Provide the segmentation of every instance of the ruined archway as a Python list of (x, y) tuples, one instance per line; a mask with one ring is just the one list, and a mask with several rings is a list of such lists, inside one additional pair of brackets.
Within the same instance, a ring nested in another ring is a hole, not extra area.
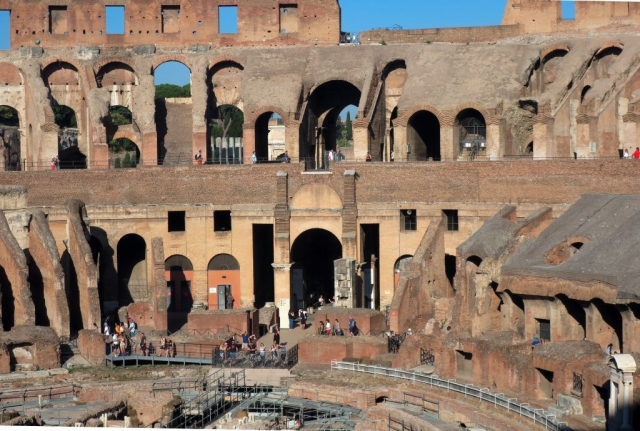
[(112, 139), (109, 143), (109, 166), (115, 168), (134, 168), (138, 166), (140, 161), (140, 150), (137, 144), (128, 138), (123, 137), (121, 138)]
[(215, 287), (215, 292), (209, 292), (208, 305), (209, 309), (225, 309), (238, 308), (240, 304), (240, 295), (241, 291), (240, 284), (240, 266), (236, 258), (229, 254), (218, 254), (211, 259), (207, 267), (207, 286), (211, 287)]
[(459, 147), (459, 154), (462, 156), (475, 155), (479, 155), (483, 154), (486, 148), (486, 124), (484, 116), (478, 111), (472, 108), (468, 108), (461, 111), (456, 117), (454, 129), (455, 137), (454, 143), (457, 140)]
[(17, 171), (22, 170), (21, 153), (21, 145), (20, 122), (17, 110), (10, 106), (4, 105), (0, 105), (0, 147), (2, 150), (2, 159), (5, 171)]
[(167, 283), (167, 299), (168, 325), (170, 330), (177, 330), (187, 323), (189, 313), (193, 304), (193, 296), (192, 285), (194, 272), (192, 263), (186, 256), (180, 255), (173, 255), (165, 260), (165, 275)]
[(272, 111), (262, 113), (256, 120), (255, 125), (255, 152), (258, 163), (263, 163), (271, 161), (277, 161), (278, 157), (286, 151), (286, 138), (285, 123), (283, 117), (279, 113)]
[(440, 134), (440, 124), (436, 116), (429, 111), (421, 110), (412, 115), (407, 124), (407, 134), (408, 150), (407, 159), (411, 161), (426, 160), (441, 161)]
[(563, 46), (554, 46), (542, 53), (540, 58), (534, 64), (527, 83), (525, 92), (527, 96), (537, 97), (545, 91), (546, 87), (556, 81), (560, 69), (560, 65), (563, 58), (569, 51), (568, 47)]
[(396, 260), (394, 264), (394, 292), (398, 287), (398, 283), (401, 276), (407, 274), (409, 270), (409, 266), (411, 261), (414, 257), (411, 255), (403, 255)]
[(361, 90), (351, 83), (343, 80), (332, 80), (322, 84), (312, 91), (307, 100), (307, 108), (300, 127), (300, 137), (299, 158), (308, 160), (307, 167), (318, 169), (325, 168), (325, 152), (331, 149), (336, 149), (336, 120), (341, 111), (349, 105), (360, 106)]
[[(393, 125), (393, 121), (398, 117), (398, 103), (403, 94), (405, 85), (407, 78), (407, 69), (405, 60), (398, 59), (388, 64), (384, 69), (382, 75), (383, 89), (382, 94), (384, 97), (384, 109), (378, 115), (384, 113), (384, 128), (379, 129), (380, 136), (384, 138), (384, 147), (380, 159), (386, 161), (391, 161), (394, 150), (395, 139)], [(372, 152), (376, 152), (376, 148), (371, 148)], [(377, 155), (372, 153), (372, 157), (376, 158)]]
[(110, 105), (118, 105), (127, 107), (129, 110), (133, 109), (133, 88), (138, 85), (138, 78), (135, 72), (131, 66), (123, 62), (114, 61), (103, 65), (98, 71), (96, 75), (96, 82), (98, 87), (108, 89), (110, 96)]
[(117, 250), (118, 286), (118, 302), (120, 307), (136, 302), (148, 300), (147, 274), (146, 243), (142, 237), (136, 234), (127, 234), (118, 241)]
[(153, 70), (155, 89), (155, 122), (156, 126), (159, 164), (188, 164), (192, 163), (193, 141), (193, 105), (191, 95), (191, 69), (181, 61), (164, 61)]
[(56, 125), (59, 127), (58, 134), (58, 167), (61, 169), (86, 169), (86, 155), (82, 153), (79, 147), (79, 132), (76, 112), (68, 106), (62, 105), (54, 105), (52, 108)]
[(296, 309), (315, 303), (321, 294), (327, 300), (334, 297), (334, 261), (342, 257), (342, 245), (337, 237), (332, 233), (324, 229), (314, 228), (301, 233), (292, 244), (290, 256), (292, 264), (291, 301), (291, 306)]
[(208, 162), (221, 164), (229, 163), (228, 154), (240, 155), (240, 159), (231, 158), (232, 163), (242, 163), (242, 152), (243, 140), (242, 125), (244, 121), (244, 114), (240, 115), (243, 110), (243, 104), (241, 99), (240, 90), (244, 67), (240, 64), (231, 60), (223, 60), (212, 66), (208, 71), (207, 88), (207, 146), (206, 153)]

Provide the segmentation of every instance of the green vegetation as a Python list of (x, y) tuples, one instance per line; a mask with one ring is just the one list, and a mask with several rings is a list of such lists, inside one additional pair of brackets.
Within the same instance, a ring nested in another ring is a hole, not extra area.
[(380, 43), (381, 45), (386, 46), (387, 44), (383, 39)]
[(191, 97), (191, 92), (190, 83), (183, 86), (180, 86), (172, 84), (160, 84), (155, 86), (156, 91), (155, 96), (156, 99), (161, 98), (172, 98)]
[(336, 129), (337, 147), (345, 147), (350, 146), (353, 139), (353, 132), (352, 123), (351, 119), (350, 112), (347, 113), (344, 123), (339, 116), (336, 123)]
[(16, 110), (8, 106), (0, 106), (0, 126), (19, 127), (19, 119), (18, 114)]
[(61, 128), (77, 128), (77, 121), (75, 113), (72, 109), (67, 106), (63, 105), (58, 105), (52, 107), (56, 124)]
[(117, 153), (125, 151), (127, 152), (136, 150), (136, 146), (133, 142), (126, 138), (121, 138), (116, 140), (112, 140), (108, 143), (109, 149), (112, 153)]
[(217, 115), (211, 124), (211, 134), (214, 138), (239, 137), (243, 137), (243, 131), (244, 115), (242, 111), (234, 106), (230, 105), (222, 105), (217, 108)]
[(127, 108), (122, 106), (111, 106), (109, 111), (113, 125), (118, 126), (132, 124), (132, 115), (131, 111)]

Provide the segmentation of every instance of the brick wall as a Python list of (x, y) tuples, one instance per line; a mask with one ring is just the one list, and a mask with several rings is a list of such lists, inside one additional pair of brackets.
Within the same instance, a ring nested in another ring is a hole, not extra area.
[(376, 29), (362, 32), (360, 34), (360, 44), (375, 44), (384, 42), (388, 44), (419, 43), (444, 42), (462, 43), (473, 42), (482, 42), (493, 41), (520, 35), (522, 32), (521, 26), (517, 24), (509, 25), (474, 27), (439, 28), (421, 29), (399, 30)]
[(385, 338), (377, 337), (339, 337), (309, 336), (298, 343), (298, 359), (300, 364), (328, 364), (333, 360), (340, 360), (351, 357), (366, 358), (373, 359), (379, 355), (387, 353), (388, 346)]
[(257, 310), (236, 309), (232, 310), (220, 310), (198, 311), (189, 313), (188, 318), (188, 330), (204, 330), (208, 329), (216, 333), (230, 333), (242, 334), (242, 332), (252, 333), (252, 329), (250, 326), (250, 320), (253, 316), (254, 321), (258, 320)]
[[(17, 2), (10, 0), (0, 0), (0, 9), (11, 10), (11, 48), (40, 46), (45, 48), (57, 46), (99, 45), (104, 46), (131, 45), (182, 46), (188, 45), (215, 46), (232, 46), (316, 44), (338, 44), (340, 32), (340, 10), (336, 0), (297, 0), (297, 30), (289, 25), (290, 31), (282, 33), (280, 27), (280, 11), (271, 0), (222, 0), (171, 1), (172, 9), (164, 10), (165, 3), (155, 0), (133, 0), (117, 3), (99, 0), (66, 2), (63, 7), (51, 10), (49, 2), (41, 1)], [(237, 6), (238, 34), (220, 34), (218, 25), (220, 5)], [(124, 5), (124, 34), (107, 34), (106, 5)]]
[(95, 366), (103, 365), (105, 360), (105, 341), (103, 336), (98, 332), (91, 330), (80, 330), (78, 333), (78, 348), (82, 356), (90, 363)]

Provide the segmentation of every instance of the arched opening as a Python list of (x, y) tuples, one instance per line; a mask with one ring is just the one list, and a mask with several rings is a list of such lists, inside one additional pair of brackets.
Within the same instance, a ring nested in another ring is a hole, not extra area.
[[(209, 69), (207, 83), (207, 97), (208, 145), (206, 151), (208, 162), (217, 163), (242, 163), (243, 132), (242, 127), (244, 121), (243, 108), (239, 89), (241, 84), (244, 67), (238, 63), (233, 61), (222, 61)], [(229, 153), (235, 157), (229, 158)]]
[[(213, 257), (209, 262), (207, 269), (207, 285), (210, 288), (208, 300), (208, 309), (230, 309), (239, 307), (241, 290), (240, 285), (240, 267), (238, 262), (232, 255), (226, 254), (220, 254)], [(211, 291), (213, 287), (215, 291)]]
[(80, 290), (78, 284), (78, 280), (75, 266), (68, 251), (66, 249), (61, 256), (61, 264), (63, 268), (65, 278), (65, 288), (69, 309), (69, 321), (71, 334), (77, 334), (78, 330), (84, 329), (81, 306), (80, 305)]
[(349, 105), (340, 111), (336, 119), (335, 129), (336, 135), (335, 137), (336, 147), (329, 149), (334, 151), (329, 157), (329, 161), (342, 161), (345, 157), (345, 153), (353, 154), (353, 119), (357, 119), (357, 107), (354, 105)]
[(460, 112), (456, 117), (454, 130), (459, 144), (459, 154), (462, 156), (476, 155), (481, 155), (485, 152), (486, 146), (486, 123), (482, 114), (478, 111), (474, 109), (469, 108)]
[(61, 169), (86, 169), (86, 157), (81, 151), (78, 144), (78, 140), (79, 134), (77, 117), (75, 111), (69, 107), (64, 105), (56, 105), (52, 107), (56, 124), (59, 128), (58, 135), (58, 167)]
[(4, 268), (5, 267), (0, 266), (0, 285), (2, 320), (2, 324), (4, 331), (8, 331), (15, 325), (15, 299), (13, 293), (12, 285)]
[(421, 110), (412, 115), (408, 122), (407, 133), (407, 140), (408, 144), (407, 151), (407, 160), (413, 161), (426, 160), (441, 161), (440, 134), (440, 124), (436, 116), (429, 111)]
[(17, 171), (21, 170), (21, 148), (20, 123), (17, 110), (9, 106), (1, 105), (0, 108), (0, 146), (4, 149), (3, 153), (4, 171)]
[(258, 117), (255, 124), (255, 152), (257, 163), (265, 163), (271, 161), (283, 161), (277, 158), (286, 151), (286, 137), (284, 120), (279, 114), (272, 112), (265, 112)]
[(445, 254), (445, 273), (453, 292), (455, 290), (454, 280), (457, 270), (457, 259), (455, 255)]
[(112, 139), (109, 143), (109, 166), (115, 168), (134, 168), (138, 166), (140, 159), (140, 149), (134, 142), (127, 138), (119, 138), (117, 139)]
[(110, 105), (120, 105), (131, 109), (133, 105), (133, 88), (138, 85), (138, 78), (131, 66), (121, 62), (111, 62), (101, 67), (96, 76), (96, 81), (98, 88), (107, 88), (110, 93)]
[(334, 261), (342, 257), (342, 245), (336, 236), (327, 230), (315, 228), (305, 231), (296, 238), (291, 248), (292, 276), (291, 307), (297, 309), (314, 304), (322, 294), (326, 302), (334, 296)]
[(186, 65), (177, 61), (167, 61), (156, 67), (153, 71), (155, 90), (155, 119), (157, 136), (159, 164), (191, 164), (193, 148), (193, 120), (192, 116), (193, 108), (191, 96), (191, 71)]
[(394, 265), (394, 291), (397, 290), (400, 277), (408, 272), (410, 263), (413, 258), (413, 255), (403, 255), (397, 259)]
[[(383, 145), (379, 159), (385, 161), (391, 161), (395, 158), (394, 149), (394, 133), (392, 121), (397, 117), (399, 99), (402, 97), (407, 77), (407, 72), (406, 61), (399, 59), (389, 63), (384, 69), (382, 75), (383, 89), (382, 93), (384, 97), (380, 106), (380, 112), (374, 115), (384, 115), (383, 126), (378, 132)], [(373, 159), (377, 159), (376, 154), (372, 154)], [(371, 148), (373, 152), (377, 148)]]
[(118, 289), (118, 299), (119, 307), (125, 306), (135, 302), (146, 301), (148, 298), (147, 267), (146, 254), (146, 242), (142, 237), (136, 234), (127, 234), (120, 239), (117, 246)]
[(193, 272), (193, 267), (191, 261), (186, 257), (182, 255), (173, 255), (165, 260), (165, 275), (167, 282), (167, 300), (168, 322), (169, 329), (173, 331), (178, 330), (186, 324), (188, 320), (188, 315), (193, 304), (193, 294), (192, 290)]
[(527, 90), (525, 95), (534, 97), (538, 96), (544, 92), (546, 87), (556, 81), (562, 59), (569, 52), (567, 48), (562, 47), (553, 50), (537, 60), (532, 69), (529, 81), (526, 86)]
[(583, 89), (581, 93), (581, 97), (580, 102), (583, 103), (584, 103), (585, 100), (588, 93), (591, 89), (591, 86), (587, 85), (583, 87)]
[(595, 71), (596, 79), (604, 78), (608, 77), (608, 71), (609, 69), (617, 59), (622, 52), (621, 48), (616, 46), (612, 46), (601, 50), (595, 55)]
[(241, 164), (243, 156), (243, 132), (244, 114), (240, 109), (232, 105), (221, 105), (216, 108), (211, 116), (210, 133), (213, 142), (210, 162), (214, 164)]
[(361, 92), (356, 86), (346, 81), (334, 80), (322, 84), (315, 89), (308, 98), (307, 107), (301, 126), (299, 154), (301, 159), (305, 159), (308, 169), (326, 169), (326, 152), (330, 150), (336, 150), (337, 129), (336, 125), (338, 117), (342, 111), (350, 105), (359, 106), (361, 96)]
[[(120, 126), (131, 125), (133, 121), (132, 114), (131, 110), (124, 106), (116, 105), (111, 105), (109, 108), (110, 125), (116, 128)], [(113, 132), (115, 133), (115, 129)]]

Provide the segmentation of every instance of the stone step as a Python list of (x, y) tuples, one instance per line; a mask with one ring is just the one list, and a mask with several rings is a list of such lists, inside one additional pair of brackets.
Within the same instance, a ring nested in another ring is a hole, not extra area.
[(582, 404), (580, 399), (571, 395), (559, 394), (557, 397), (557, 401), (558, 407), (564, 410), (568, 410), (569, 414), (576, 415), (583, 415), (583, 409)]

